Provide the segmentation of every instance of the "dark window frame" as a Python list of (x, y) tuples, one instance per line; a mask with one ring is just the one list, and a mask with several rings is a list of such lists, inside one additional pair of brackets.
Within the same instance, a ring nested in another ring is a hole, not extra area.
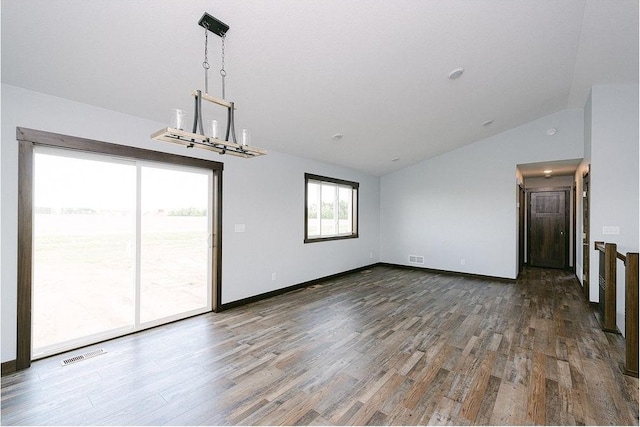
[[(359, 203), (360, 199), (359, 192), (359, 183), (352, 181), (318, 175), (309, 173), (305, 173), (304, 188), (304, 243), (313, 243), (318, 242), (340, 240), (358, 238), (359, 236)], [(352, 232), (348, 235), (337, 235), (325, 237), (315, 237), (309, 238), (308, 233), (308, 185), (309, 181), (317, 181), (351, 187), (353, 194), (355, 194), (355, 204), (352, 197)]]

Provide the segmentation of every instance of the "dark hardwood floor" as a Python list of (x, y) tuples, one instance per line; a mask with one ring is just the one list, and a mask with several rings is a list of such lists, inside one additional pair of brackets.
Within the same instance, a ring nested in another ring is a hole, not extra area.
[[(218, 314), (211, 313), (33, 363), (32, 368), (2, 378), (1, 410), (2, 424), (83, 425), (99, 424), (136, 425), (160, 424), (255, 425), (355, 425), (374, 424), (533, 425), (638, 425), (638, 380), (621, 374), (620, 365), (624, 360), (624, 338), (601, 331), (573, 275), (562, 270), (526, 269), (516, 284), (380, 266), (368, 271), (356, 273)], [(62, 367), (60, 360), (101, 347), (107, 354)]]

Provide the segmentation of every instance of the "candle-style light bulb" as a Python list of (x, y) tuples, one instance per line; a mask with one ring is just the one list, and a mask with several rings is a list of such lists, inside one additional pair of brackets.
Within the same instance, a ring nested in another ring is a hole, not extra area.
[(245, 146), (249, 145), (250, 141), (250, 134), (248, 129), (242, 129), (242, 145)]
[(216, 139), (219, 139), (219, 130), (218, 121), (216, 120), (212, 120), (211, 124), (211, 128), (212, 132), (211, 136)]
[(186, 111), (179, 109), (172, 109), (170, 118), (169, 127), (175, 129), (184, 130)]

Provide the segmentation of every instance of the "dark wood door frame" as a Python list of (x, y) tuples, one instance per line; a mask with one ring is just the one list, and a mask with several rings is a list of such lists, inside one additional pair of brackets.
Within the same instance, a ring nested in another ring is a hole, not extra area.
[(565, 192), (565, 228), (566, 232), (564, 234), (565, 243), (564, 254), (565, 263), (564, 268), (569, 269), (569, 237), (570, 233), (568, 231), (570, 226), (569, 219), (570, 187), (544, 187), (542, 188), (532, 188), (526, 190), (527, 196), (527, 242), (527, 252), (528, 264), (531, 264), (531, 193), (548, 192), (556, 192), (561, 191)]
[(525, 222), (526, 193), (524, 188), (520, 183), (517, 190), (518, 192), (518, 256), (519, 260), (518, 273), (519, 275), (522, 271), (525, 264)]
[(577, 238), (576, 233), (577, 227), (576, 223), (577, 217), (576, 209), (577, 211), (577, 183), (578, 182), (574, 181), (571, 192), (571, 208), (572, 212), (571, 219), (572, 222), (571, 227), (572, 232), (570, 237), (572, 237), (571, 241), (572, 255), (572, 265), (574, 272), (576, 269), (576, 261), (577, 257), (576, 253), (577, 247)]
[(583, 199), (582, 210), (583, 219), (582, 228), (582, 239), (583, 246), (582, 275), (583, 291), (587, 301), (590, 301), (590, 282), (589, 278), (590, 272), (590, 212), (590, 164), (587, 170), (584, 174), (582, 180), (582, 201)]
[(31, 342), (32, 274), (33, 200), (33, 151), (35, 146), (48, 146), (116, 156), (211, 169), (214, 177), (213, 192), (213, 211), (211, 228), (213, 232), (212, 283), (212, 309), (217, 312), (221, 307), (222, 213), (222, 178), (223, 164), (217, 162), (99, 141), (18, 127), (15, 132), (19, 145), (18, 176), (18, 259), (17, 308), (17, 329), (16, 370), (27, 369), (31, 364)]

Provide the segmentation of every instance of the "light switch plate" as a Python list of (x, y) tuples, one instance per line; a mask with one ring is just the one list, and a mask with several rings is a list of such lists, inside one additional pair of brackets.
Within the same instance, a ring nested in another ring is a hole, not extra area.
[(605, 235), (619, 235), (620, 233), (620, 227), (618, 226), (603, 226), (602, 229), (602, 234)]
[(245, 232), (245, 224), (235, 224), (234, 230), (236, 233)]

